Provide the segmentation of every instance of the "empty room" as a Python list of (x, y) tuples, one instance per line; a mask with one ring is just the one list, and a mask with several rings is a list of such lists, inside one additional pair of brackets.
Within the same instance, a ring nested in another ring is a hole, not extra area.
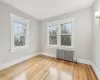
[(100, 80), (100, 0), (0, 0), (0, 80)]

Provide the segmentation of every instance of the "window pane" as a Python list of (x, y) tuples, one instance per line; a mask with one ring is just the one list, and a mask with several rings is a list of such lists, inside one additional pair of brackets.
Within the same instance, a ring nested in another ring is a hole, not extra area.
[(17, 46), (25, 46), (25, 36), (21, 36), (15, 35), (14, 38), (14, 45)]
[(61, 35), (61, 45), (66, 46), (71, 46), (71, 36), (69, 35)]
[(23, 33), (26, 34), (26, 24), (23, 24)]
[(23, 32), (23, 30), (22, 25), (24, 25), (20, 23), (19, 26), (19, 33), (22, 34)]
[(56, 35), (57, 33), (57, 26), (49, 26), (49, 35)]
[(18, 23), (19, 24), (18, 22), (13, 22), (14, 24), (14, 28), (18, 28), (19, 27)]
[(54, 36), (49, 36), (49, 44), (52, 45), (56, 45), (57, 43), (57, 36), (56, 35)]
[(19, 28), (14, 28), (14, 34), (18, 34), (19, 32)]
[(20, 23), (19, 26), (19, 30), (20, 34), (25, 34), (26, 32), (26, 27), (25, 26), (27, 25), (23, 24)]
[(61, 26), (61, 34), (66, 34), (70, 35), (71, 34), (72, 24), (70, 23), (66, 23), (68, 24), (60, 24)]
[(17, 22), (14, 22), (14, 33), (17, 34), (19, 33), (19, 27), (17, 26), (19, 26)]
[(49, 44), (52, 45), (56, 45), (57, 43), (57, 26), (49, 26)]

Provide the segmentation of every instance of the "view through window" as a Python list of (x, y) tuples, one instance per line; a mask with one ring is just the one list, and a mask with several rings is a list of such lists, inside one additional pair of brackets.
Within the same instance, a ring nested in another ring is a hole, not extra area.
[(47, 24), (48, 26), (48, 41), (47, 41), (49, 46), (65, 47), (71, 47), (69, 48), (74, 47), (74, 19), (72, 18), (69, 19), (66, 19), (57, 21), (53, 21), (53, 22)]

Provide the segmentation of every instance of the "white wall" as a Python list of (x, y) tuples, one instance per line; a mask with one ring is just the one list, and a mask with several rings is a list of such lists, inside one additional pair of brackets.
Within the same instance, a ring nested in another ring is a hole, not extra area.
[(87, 8), (85, 9), (84, 9), (77, 11), (66, 14), (59, 16), (48, 19), (41, 21), (40, 26), (41, 24), (41, 51), (49, 55), (54, 56), (56, 55), (56, 48), (51, 48), (47, 46), (47, 29), (46, 22), (47, 22), (51, 21), (65, 18), (70, 17), (74, 17), (75, 19), (75, 57), (84, 59), (88, 59), (91, 60), (91, 8)]
[[(39, 44), (40, 46), (39, 39), (39, 33), (40, 35), (39, 30), (39, 25), (38, 20), (35, 19), (30, 16), (27, 15), (16, 9), (2, 3), (0, 3), (0, 64), (4, 64), (11, 61), (24, 57), (28, 55), (33, 54), (39, 51)], [(20, 16), (30, 20), (30, 35), (29, 33), (30, 38), (29, 49), (22, 51), (11, 53), (10, 53), (9, 49), (10, 51), (11, 39), (10, 41), (11, 37), (11, 33), (10, 35), (11, 31), (10, 17), (9, 13), (11, 12), (14, 13)]]
[(91, 11), (92, 15), (92, 59), (93, 61), (96, 65), (100, 72), (100, 20), (98, 19), (96, 19), (95, 14), (96, 11), (99, 10), (100, 10), (100, 0), (95, 0), (95, 1), (92, 7), (92, 13)]

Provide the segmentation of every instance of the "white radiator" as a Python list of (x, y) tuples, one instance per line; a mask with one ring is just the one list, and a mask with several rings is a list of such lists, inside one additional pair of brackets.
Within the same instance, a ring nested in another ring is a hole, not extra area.
[(68, 50), (58, 49), (56, 51), (56, 57), (60, 59), (68, 60), (69, 61), (73, 61), (74, 57), (73, 51), (72, 50)]

